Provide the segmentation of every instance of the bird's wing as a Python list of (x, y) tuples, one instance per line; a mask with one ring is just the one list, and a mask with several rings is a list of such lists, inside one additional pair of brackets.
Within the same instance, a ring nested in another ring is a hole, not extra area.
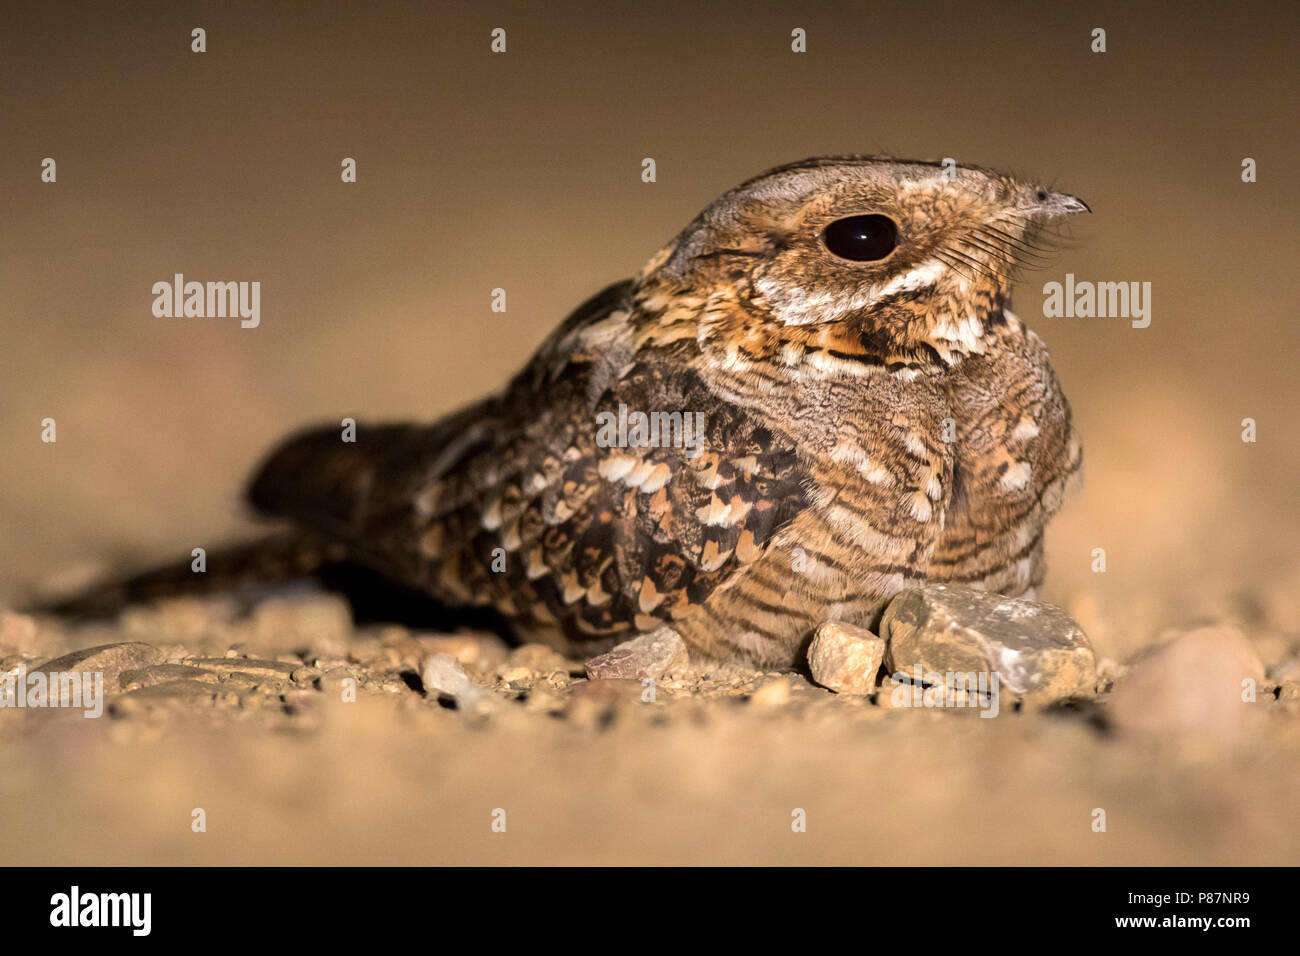
[(452, 603), (495, 605), (507, 615), (561, 628), (574, 638), (608, 636), (651, 627), (702, 601), (746, 564), (761, 556), (777, 531), (804, 507), (803, 471), (793, 446), (743, 409), (712, 394), (677, 346), (634, 348), (619, 331), (626, 319), (627, 285), (619, 285), (594, 298), (558, 329), (504, 394), (432, 426), (358, 426), (356, 443), (342, 443), (335, 427), (294, 438), (268, 462), (250, 492), (255, 504), (342, 539), (362, 561)]

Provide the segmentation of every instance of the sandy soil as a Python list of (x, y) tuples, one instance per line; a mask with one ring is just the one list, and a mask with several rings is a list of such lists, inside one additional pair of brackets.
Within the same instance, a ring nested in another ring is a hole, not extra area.
[[(39, 864), (837, 863), (850, 864), (1288, 864), (1300, 861), (1300, 692), (1292, 582), (1220, 615), (1246, 631), (1269, 670), (1247, 729), (1234, 733), (1141, 733), (1117, 726), (1110, 713), (1111, 679), (1126, 672), (1104, 656), (1098, 700), (1064, 709), (1005, 711), (989, 721), (968, 710), (892, 709), (885, 698), (840, 697), (792, 674), (667, 675), (649, 703), (636, 682), (587, 682), (580, 665), (536, 645), (510, 649), (491, 634), (430, 635), (395, 626), (354, 628), (346, 602), (329, 594), (295, 594), (264, 601), (245, 616), (230, 602), (183, 600), (128, 610), (113, 624), (71, 628), (52, 618), (5, 617), (0, 654), (7, 669), (113, 641), (143, 642), (164, 665), (105, 678), (129, 689), (111, 696), (101, 720), (70, 710), (6, 710), (0, 722), (7, 771), (0, 779), (0, 818), (7, 820), (9, 862)], [(454, 653), (484, 695), (472, 703), (425, 691), (420, 675), (431, 654)], [(1103, 636), (1108, 629), (1085, 593), (1072, 601), (1074, 615)], [(204, 810), (205, 832), (193, 831), (195, 808)], [(355, 702), (344, 700), (348, 677), (357, 680)], [(806, 815), (806, 832), (791, 828), (799, 809)], [(1106, 831), (1094, 831), (1098, 808), (1105, 811)]]

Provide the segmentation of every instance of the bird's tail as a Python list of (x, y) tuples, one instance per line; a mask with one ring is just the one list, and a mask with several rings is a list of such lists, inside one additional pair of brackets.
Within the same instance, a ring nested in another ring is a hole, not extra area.
[(344, 558), (341, 547), (315, 534), (294, 530), (205, 553), (200, 564), (198, 555), (183, 564), (167, 565), (106, 583), (69, 598), (57, 599), (32, 609), (39, 612), (90, 618), (111, 616), (131, 604), (145, 603), (165, 598), (223, 593), (251, 599), (263, 595), (269, 588), (292, 581), (314, 578), (325, 567)]
[[(350, 435), (333, 426), (307, 428), (281, 442), (257, 471), (248, 489), (248, 502), (264, 516), (294, 521), (300, 528), (206, 554), (206, 571), (196, 571), (190, 563), (148, 571), (36, 609), (55, 613), (100, 617), (112, 614), (129, 604), (176, 596), (227, 593), (253, 601), (290, 580), (314, 580), (350, 593), (363, 592), (388, 611), (407, 597), (400, 589), (418, 587), (420, 580), (408, 580), (412, 562), (402, 560), (412, 524), (407, 516), (418, 487), (477, 442), (488, 441), (478, 408), (470, 408), (431, 427), (407, 425), (363, 425)], [(382, 576), (400, 590), (390, 594), (380, 587)]]

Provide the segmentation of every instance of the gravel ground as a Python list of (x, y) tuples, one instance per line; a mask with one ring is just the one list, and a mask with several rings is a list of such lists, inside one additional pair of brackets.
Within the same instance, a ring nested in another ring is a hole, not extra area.
[[(1099, 646), (1098, 694), (1063, 706), (1003, 708), (996, 719), (979, 719), (976, 709), (919, 709), (891, 705), (891, 694), (833, 694), (799, 675), (742, 671), (666, 674), (650, 699), (636, 680), (587, 681), (582, 664), (535, 644), (511, 648), (491, 634), (434, 635), (396, 626), (354, 627), (346, 601), (326, 593), (295, 594), (265, 600), (246, 614), (232, 602), (185, 599), (129, 609), (110, 625), (80, 626), (7, 612), (0, 627), (0, 668), (33, 670), (65, 654), (111, 645), (77, 664), (104, 672), (107, 702), (100, 720), (73, 709), (6, 709), (0, 717), (7, 772), (0, 779), (0, 816), (8, 822), (7, 860), (27, 864), (839, 863), (844, 864), (1295, 864), (1300, 858), (1300, 663), (1291, 574), (1197, 630), (1165, 630), (1119, 665)], [(1214, 689), (1253, 666), (1261, 668), (1255, 702), (1226, 704)], [(1103, 635), (1115, 630), (1084, 593), (1066, 604), (1085, 628)]]

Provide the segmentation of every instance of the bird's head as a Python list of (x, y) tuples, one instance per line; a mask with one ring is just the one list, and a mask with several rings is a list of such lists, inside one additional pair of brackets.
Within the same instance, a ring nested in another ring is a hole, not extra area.
[(1015, 271), (1038, 261), (1044, 251), (1044, 229), (1062, 216), (1089, 210), (1085, 202), (1035, 183), (978, 167), (863, 157), (826, 157), (778, 167), (722, 195), (647, 264), (640, 282), (670, 295), (675, 290), (733, 289), (755, 322), (783, 327), (845, 325), (899, 349), (931, 343), (944, 352), (962, 352), (962, 342), (983, 329), (984, 320), (1007, 304)]

